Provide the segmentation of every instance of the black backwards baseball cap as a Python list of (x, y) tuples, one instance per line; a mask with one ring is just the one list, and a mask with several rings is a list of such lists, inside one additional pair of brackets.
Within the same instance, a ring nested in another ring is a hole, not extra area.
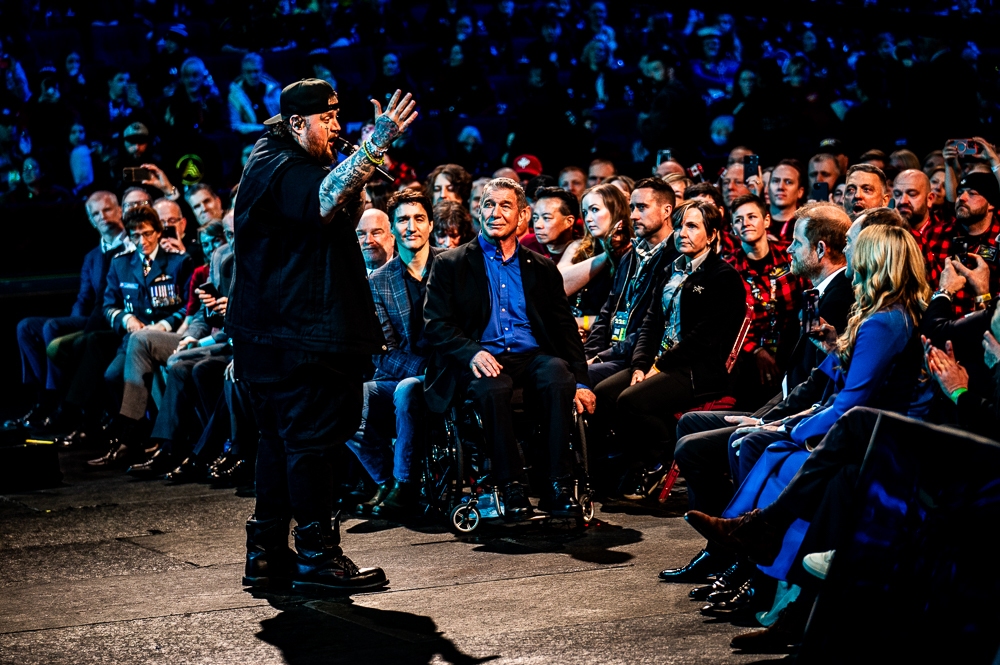
[(307, 116), (319, 114), (339, 108), (339, 103), (330, 104), (330, 97), (336, 95), (334, 88), (325, 80), (313, 78), (298, 81), (287, 86), (282, 90), (280, 97), (280, 114), (274, 116), (265, 121), (264, 125), (273, 125), (288, 119), (293, 115)]
[(957, 189), (958, 193), (964, 190), (972, 190), (982, 196), (995, 208), (1000, 209), (1000, 185), (993, 173), (983, 172), (973, 172), (966, 175), (960, 182)]

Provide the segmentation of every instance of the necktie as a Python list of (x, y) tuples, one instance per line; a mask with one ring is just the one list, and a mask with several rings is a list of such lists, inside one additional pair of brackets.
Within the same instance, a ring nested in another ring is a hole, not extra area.
[(151, 261), (147, 256), (143, 256), (142, 260), (143, 268), (143, 272), (144, 276), (148, 276), (148, 275), (151, 270)]

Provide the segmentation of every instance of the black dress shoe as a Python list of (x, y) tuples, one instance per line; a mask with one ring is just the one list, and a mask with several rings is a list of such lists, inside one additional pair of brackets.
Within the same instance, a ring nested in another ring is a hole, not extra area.
[(728, 568), (732, 563), (731, 559), (725, 559), (717, 555), (713, 556), (705, 550), (701, 550), (688, 564), (680, 568), (663, 570), (659, 574), (659, 578), (666, 582), (675, 582), (694, 583), (708, 581), (710, 575), (718, 574)]
[(652, 497), (662, 486), (668, 471), (660, 464), (652, 468), (642, 469), (634, 473), (624, 486), (623, 498), (632, 501), (640, 501)]
[(390, 519), (405, 519), (413, 516), (417, 513), (420, 489), (416, 482), (404, 482), (394, 479), (392, 486), (381, 501), (371, 509), (371, 514), (375, 517)]
[(749, 606), (754, 600), (757, 594), (756, 588), (754, 584), (754, 578), (746, 579), (737, 589), (712, 592), (706, 599), (709, 604), (702, 611), (733, 611)]
[(787, 653), (802, 640), (813, 603), (797, 599), (780, 610), (778, 617), (772, 625), (766, 628), (754, 630), (734, 637), (731, 642), (731, 647), (745, 653)]
[(219, 465), (213, 470), (209, 471), (208, 478), (212, 481), (213, 485), (223, 487), (232, 487), (248, 483), (253, 481), (255, 468), (253, 463), (241, 457), (234, 457), (228, 458), (228, 461), (223, 465)]
[(27, 428), (30, 426), (37, 426), (37, 423), (44, 420), (43, 410), (41, 404), (37, 404), (32, 407), (22, 416), (5, 421), (2, 426), (2, 430), (13, 430)]
[(733, 591), (753, 575), (755, 569), (753, 565), (745, 561), (738, 561), (718, 577), (712, 584), (694, 588), (689, 593), (689, 597), (695, 600), (706, 600), (712, 593), (724, 591)]
[(169, 454), (161, 447), (156, 450), (145, 462), (128, 467), (126, 473), (139, 477), (150, 477), (163, 476), (173, 467), (173, 463)]
[(165, 479), (174, 483), (178, 483), (197, 482), (205, 480), (206, 474), (206, 467), (193, 457), (189, 457), (183, 460), (181, 464), (165, 475)]
[(105, 467), (125, 466), (134, 455), (125, 444), (120, 443), (118, 439), (114, 439), (110, 442), (108, 452), (103, 456), (87, 461), (88, 466), (96, 468)]
[(380, 503), (392, 487), (395, 481), (393, 478), (388, 481), (379, 485), (378, 486), (375, 493), (372, 497), (356, 506), (354, 512), (359, 515), (371, 515), (372, 509)]
[(571, 484), (564, 480), (556, 480), (552, 482), (551, 491), (540, 499), (539, 509), (555, 517), (568, 517), (573, 518), (582, 517), (582, 508), (574, 495)]
[(523, 486), (518, 481), (511, 481), (506, 484), (503, 489), (502, 494), (504, 510), (504, 516), (507, 520), (514, 521), (518, 521), (527, 519), (531, 517), (533, 513), (533, 509)]
[(87, 433), (82, 429), (77, 429), (64, 436), (56, 437), (56, 443), (62, 447), (81, 447), (87, 443)]

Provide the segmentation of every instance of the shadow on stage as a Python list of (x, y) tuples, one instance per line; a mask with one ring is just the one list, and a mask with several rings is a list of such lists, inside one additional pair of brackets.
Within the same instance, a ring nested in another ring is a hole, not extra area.
[(257, 638), (280, 649), (286, 663), (293, 665), (348, 663), (419, 665), (430, 663), (438, 656), (442, 661), (456, 665), (471, 665), (490, 661), (499, 657), (475, 658), (464, 653), (450, 640), (444, 637), (430, 617), (403, 612), (377, 609), (361, 606), (348, 597), (318, 599), (254, 592), (255, 597), (264, 598), (280, 612), (277, 616), (263, 620)]

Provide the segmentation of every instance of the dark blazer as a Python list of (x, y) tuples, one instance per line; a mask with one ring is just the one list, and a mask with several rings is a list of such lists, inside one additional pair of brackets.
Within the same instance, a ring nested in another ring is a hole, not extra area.
[[(375, 380), (386, 379), (400, 380), (422, 374), (426, 368), (427, 358), (425, 353), (416, 349), (414, 345), (417, 331), (412, 330), (411, 312), (413, 308), (404, 275), (406, 268), (398, 254), (370, 275), (369, 284), (388, 350), (385, 354), (372, 356), (375, 367)], [(445, 250), (431, 247), (432, 269), (437, 256)]]
[(663, 268), (679, 256), (674, 243), (674, 237), (672, 234), (643, 272), (641, 284), (637, 284), (625, 337), (621, 342), (612, 342), (612, 322), (618, 311), (625, 311), (626, 304), (625, 294), (633, 280), (638, 256), (633, 248), (622, 259), (617, 271), (611, 292), (607, 300), (589, 331), (585, 345), (585, 352), (588, 359), (597, 356), (604, 362), (619, 360), (630, 363), (631, 358), (645, 314), (648, 310), (659, 277), (662, 273)]
[(996, 300), (991, 300), (987, 309), (974, 312), (962, 317), (956, 318), (954, 305), (951, 299), (939, 295), (931, 300), (921, 322), (921, 333), (929, 338), (934, 346), (944, 350), (947, 340), (952, 342), (956, 357), (966, 369), (969, 375), (969, 389), (981, 395), (993, 395), (993, 372), (985, 365), (982, 345), (983, 335), (990, 327), (990, 322), (996, 306)]
[[(161, 248), (157, 252), (148, 275), (143, 275), (142, 254), (134, 249), (121, 253), (113, 258), (109, 269), (104, 297), (104, 314), (112, 329), (124, 335), (126, 330), (122, 322), (125, 314), (132, 314), (145, 324), (149, 325), (164, 320), (169, 323), (171, 330), (176, 330), (184, 319), (188, 281), (193, 270), (190, 257), (186, 254), (171, 253)], [(151, 288), (162, 289), (165, 296), (160, 302), (154, 303)]]
[[(681, 341), (661, 355), (655, 366), (660, 370), (687, 369), (691, 372), (692, 385), (696, 394), (704, 394), (724, 390), (728, 385), (726, 362), (746, 315), (746, 296), (742, 281), (737, 271), (719, 257), (713, 249), (702, 263), (683, 283), (680, 302), (681, 310)], [(649, 371), (659, 351), (666, 323), (662, 302), (662, 292), (673, 271), (672, 262), (664, 268), (641, 328), (632, 359), (631, 368)]]
[[(428, 283), (424, 309), (425, 339), (434, 350), (426, 370), (425, 394), (429, 407), (436, 412), (444, 412), (452, 402), (459, 377), (468, 371), (469, 362), (482, 348), (480, 340), (490, 317), (488, 284), (483, 253), (476, 238), (464, 245), (441, 254), (434, 259)], [(578, 384), (589, 385), (588, 370), (576, 321), (572, 315), (559, 271), (552, 261), (519, 245), (518, 256), (531, 331), (542, 353), (567, 360)]]
[(95, 305), (102, 301), (103, 297), (102, 283), (106, 283), (106, 266), (103, 260), (103, 255), (100, 244), (86, 254), (82, 266), (80, 280), (80, 288), (75, 302), (72, 309), (72, 316), (86, 317), (90, 315)]
[[(853, 286), (846, 276), (846, 271), (841, 271), (830, 282), (819, 301), (818, 306), (819, 315), (840, 333), (845, 330), (849, 313), (855, 301)], [(811, 341), (801, 334), (790, 358), (788, 374), (788, 386), (790, 394), (794, 387), (806, 380), (813, 368), (825, 359)]]

